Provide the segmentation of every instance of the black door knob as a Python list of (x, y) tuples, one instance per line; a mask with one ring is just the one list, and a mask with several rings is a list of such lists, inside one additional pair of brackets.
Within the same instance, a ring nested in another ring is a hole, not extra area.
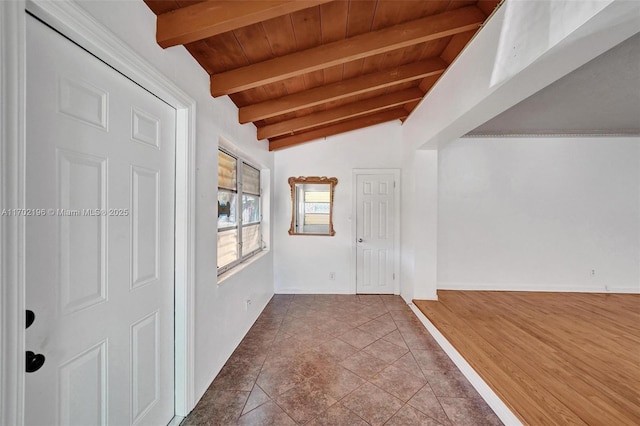
[(33, 311), (29, 310), (26, 310), (26, 328), (28, 329), (33, 323), (35, 319), (35, 315)]
[(41, 354), (36, 354), (31, 351), (26, 351), (26, 359), (25, 368), (27, 373), (31, 373), (37, 371), (42, 367), (45, 362), (45, 356)]

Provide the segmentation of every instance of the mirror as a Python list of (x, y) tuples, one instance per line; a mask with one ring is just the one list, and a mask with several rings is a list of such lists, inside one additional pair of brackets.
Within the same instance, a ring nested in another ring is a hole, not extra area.
[(292, 217), (290, 229), (288, 231), (290, 235), (320, 235), (331, 236), (335, 235), (332, 219), (334, 187), (338, 184), (338, 179), (334, 177), (329, 178), (325, 177), (304, 177), (290, 177), (288, 180), (291, 190), (292, 204)]

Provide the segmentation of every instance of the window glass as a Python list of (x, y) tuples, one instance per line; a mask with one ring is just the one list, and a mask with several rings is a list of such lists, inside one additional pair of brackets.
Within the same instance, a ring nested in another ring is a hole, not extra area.
[(218, 151), (218, 187), (233, 191), (237, 191), (237, 177), (236, 179), (237, 171), (237, 160), (231, 156), (222, 151)]
[(262, 249), (261, 215), (260, 208), (260, 171), (233, 155), (219, 149), (218, 158), (219, 162), (218, 177), (218, 223), (217, 246), (217, 265), (219, 274), (235, 266)]
[(238, 260), (239, 256), (238, 250), (239, 246), (237, 243), (238, 239), (238, 230), (234, 228), (226, 231), (218, 231), (217, 239), (218, 253), (218, 268), (222, 268)]
[(236, 204), (237, 194), (223, 190), (219, 190), (218, 195), (218, 229), (237, 225), (236, 220)]
[(243, 185), (242, 187), (243, 193), (247, 194), (260, 195), (260, 171), (245, 163), (243, 163), (242, 168), (242, 175)]
[(243, 194), (243, 224), (260, 222), (260, 197), (252, 195)]
[(330, 193), (327, 191), (309, 191), (304, 193), (304, 225), (329, 225), (330, 201)]
[(261, 249), (261, 239), (260, 224), (254, 225), (243, 226), (243, 242), (242, 247), (244, 252), (251, 253)]

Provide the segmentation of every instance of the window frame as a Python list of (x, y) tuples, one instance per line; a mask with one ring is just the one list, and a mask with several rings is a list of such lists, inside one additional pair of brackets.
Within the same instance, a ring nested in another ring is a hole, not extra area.
[[(257, 254), (264, 250), (262, 224), (263, 220), (262, 177), (262, 173), (261, 169), (253, 164), (244, 157), (219, 146), (218, 153), (222, 152), (224, 154), (235, 159), (236, 181), (236, 188), (235, 192), (226, 188), (217, 187), (218, 195), (220, 191), (233, 193), (236, 197), (236, 222), (234, 226), (226, 226), (222, 228), (217, 227), (216, 235), (222, 231), (227, 231), (237, 229), (237, 242), (238, 258), (226, 265), (221, 267), (217, 265), (217, 276), (219, 277), (223, 274), (244, 263)], [(246, 193), (258, 199), (258, 221), (244, 223), (243, 216), (243, 175), (242, 171), (243, 165), (250, 167), (258, 172), (258, 179), (260, 183), (259, 194)], [(243, 227), (259, 225), (259, 238), (260, 242), (258, 248), (248, 253), (243, 253)], [(217, 252), (218, 254), (218, 240), (216, 237)], [(218, 165), (218, 177), (220, 171)]]

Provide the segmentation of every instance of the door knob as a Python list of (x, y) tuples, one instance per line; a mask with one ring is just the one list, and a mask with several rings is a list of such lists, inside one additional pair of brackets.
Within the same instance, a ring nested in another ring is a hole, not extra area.
[[(36, 354), (31, 351), (26, 351), (25, 365), (25, 369), (27, 373), (31, 373), (36, 371), (40, 369), (43, 365), (45, 361), (45, 356), (41, 354)], [(26, 328), (28, 328), (32, 325), (35, 320), (35, 316), (34, 312), (30, 310), (26, 310)]]
[(27, 373), (31, 373), (39, 370), (43, 365), (45, 361), (45, 356), (41, 354), (36, 354), (31, 351), (26, 351), (26, 358), (25, 369)]
[(35, 315), (33, 311), (29, 310), (26, 310), (26, 328), (28, 329), (33, 323), (35, 319)]
[(360, 238), (359, 237), (358, 242), (362, 243), (360, 242), (363, 242), (363, 240), (364, 239)]

